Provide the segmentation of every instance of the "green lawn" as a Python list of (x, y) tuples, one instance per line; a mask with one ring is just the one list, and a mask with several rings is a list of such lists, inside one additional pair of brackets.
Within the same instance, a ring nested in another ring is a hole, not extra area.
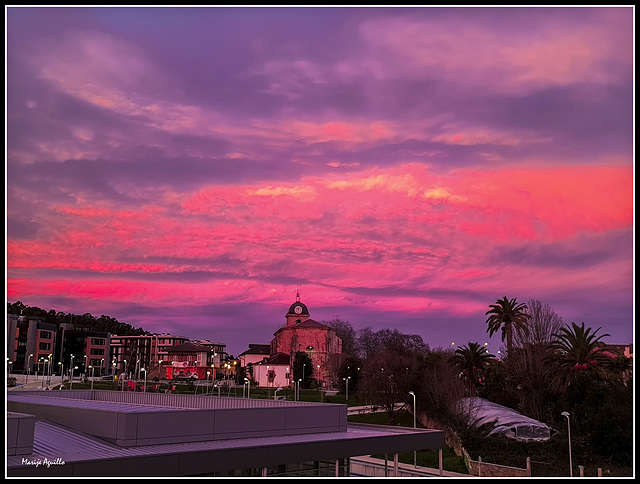
[[(451, 448), (445, 446), (443, 449), (443, 469), (447, 471), (469, 474), (462, 457), (457, 456)], [(416, 461), (417, 465), (426, 467), (435, 468), (439, 468), (439, 454), (438, 450), (420, 450), (416, 452)], [(359, 415), (353, 415), (348, 417), (348, 422), (388, 425), (387, 416), (385, 412), (374, 413)], [(396, 422), (399, 426), (408, 427), (413, 427), (413, 417), (409, 412), (403, 411), (398, 416)], [(408, 453), (399, 453), (398, 458), (399, 462), (413, 464), (414, 460), (414, 455), (412, 451)], [(373, 455), (374, 458), (384, 459), (384, 455)], [(418, 427), (422, 428), (419, 424)]]

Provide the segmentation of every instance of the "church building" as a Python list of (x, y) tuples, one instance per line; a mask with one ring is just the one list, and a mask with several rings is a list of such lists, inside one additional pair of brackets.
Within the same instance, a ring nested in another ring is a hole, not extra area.
[(304, 352), (309, 356), (313, 369), (307, 374), (318, 381), (323, 388), (334, 388), (337, 384), (337, 373), (342, 351), (342, 341), (331, 327), (311, 319), (307, 306), (300, 301), (299, 291), (296, 296), (296, 301), (290, 306), (285, 318), (287, 323), (275, 332), (270, 345), (270, 353), (269, 358), (262, 362), (254, 365), (254, 378), (259, 386), (291, 386), (293, 379), (293, 365), (297, 352)]

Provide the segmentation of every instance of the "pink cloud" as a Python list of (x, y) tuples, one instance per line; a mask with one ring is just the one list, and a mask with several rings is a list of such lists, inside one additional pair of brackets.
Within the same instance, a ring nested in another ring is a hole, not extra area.
[(601, 14), (586, 24), (571, 24), (564, 21), (560, 27), (552, 15), (543, 21), (532, 19), (526, 30), (489, 28), (473, 17), (453, 16), (449, 18), (419, 19), (411, 16), (378, 18), (362, 24), (360, 32), (368, 47), (361, 52), (359, 63), (361, 71), (368, 71), (378, 78), (413, 76), (432, 71), (439, 76), (459, 83), (483, 85), (491, 89), (518, 91), (579, 82), (585, 79), (597, 83), (607, 83), (618, 77), (618, 70), (601, 69), (607, 59), (613, 58), (630, 69), (632, 38), (632, 23), (629, 9), (600, 9)]
[[(7, 295), (12, 299), (34, 294), (170, 304), (176, 301), (201, 305), (232, 300), (255, 300), (285, 304), (290, 298), (288, 283), (277, 283), (278, 276), (294, 274), (302, 280), (323, 282), (306, 289), (314, 294), (316, 304), (339, 305), (354, 301), (386, 311), (409, 310), (429, 314), (440, 310), (469, 315), (482, 308), (461, 296), (443, 298), (383, 293), (386, 288), (413, 285), (427, 293), (431, 287), (449, 291), (503, 290), (508, 263), (499, 269), (485, 263), (497, 243), (507, 246), (528, 241), (565, 243), (569, 252), (573, 238), (585, 233), (597, 234), (631, 227), (633, 218), (632, 165), (564, 167), (548, 166), (488, 170), (460, 170), (449, 175), (436, 175), (420, 164), (409, 164), (389, 169), (377, 168), (329, 178), (309, 177), (297, 182), (210, 188), (187, 194), (166, 193), (157, 199), (162, 206), (123, 210), (113, 204), (58, 205), (61, 231), (42, 240), (7, 241)], [(519, 265), (511, 270), (519, 276), (508, 284), (516, 293), (540, 293), (564, 286), (589, 288), (610, 276), (612, 282), (627, 275), (629, 268), (626, 259), (619, 267), (593, 268), (593, 275), (547, 267)], [(111, 275), (109, 279), (28, 280), (10, 275), (15, 270), (66, 269)], [(131, 280), (130, 275), (177, 275), (194, 271), (210, 271), (212, 277), (202, 281)], [(380, 289), (375, 297), (351, 296), (349, 290), (364, 287)], [(220, 267), (216, 259), (234, 261)], [(213, 277), (220, 271), (225, 275), (224, 281)]]

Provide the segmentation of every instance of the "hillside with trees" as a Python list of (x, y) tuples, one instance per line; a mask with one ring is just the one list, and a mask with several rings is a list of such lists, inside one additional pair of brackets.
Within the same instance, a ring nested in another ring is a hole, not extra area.
[(7, 314), (13, 314), (22, 315), (31, 318), (38, 318), (46, 322), (57, 324), (62, 323), (68, 323), (77, 328), (85, 328), (100, 331), (108, 332), (115, 335), (126, 336), (144, 335), (149, 333), (141, 328), (134, 328), (129, 324), (121, 322), (111, 317), (103, 315), (96, 317), (88, 313), (80, 315), (52, 310), (46, 310), (34, 306), (32, 307), (24, 305), (20, 300), (14, 303), (7, 303)]

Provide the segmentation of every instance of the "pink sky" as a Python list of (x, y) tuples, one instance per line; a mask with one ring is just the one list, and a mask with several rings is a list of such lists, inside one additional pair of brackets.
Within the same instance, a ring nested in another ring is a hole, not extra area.
[(7, 12), (6, 300), (76, 314), (108, 315), (138, 328), (224, 343), (235, 356), (254, 343), (269, 343), (301, 285), (301, 298), (317, 321), (343, 318), (355, 328), (391, 328), (420, 336), (432, 347), (488, 341), (495, 352), (502, 346), (499, 333), (489, 339), (485, 324), (488, 305), (505, 296), (524, 302), (535, 298), (549, 305), (567, 322), (581, 322), (610, 334), (610, 344), (632, 343), (634, 315), (633, 8), (123, 8), (6, 8)]

